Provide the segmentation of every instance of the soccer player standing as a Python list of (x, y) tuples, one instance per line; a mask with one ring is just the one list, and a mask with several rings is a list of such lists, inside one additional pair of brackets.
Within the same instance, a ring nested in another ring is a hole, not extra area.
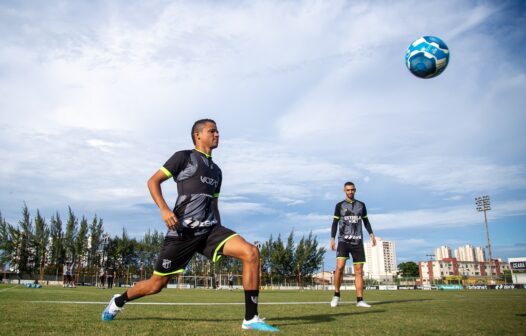
[[(113, 320), (122, 309), (125, 303), (144, 296), (158, 293), (167, 285), (172, 275), (183, 272), (188, 263), (196, 252), (202, 254), (215, 262), (223, 255), (233, 257), (243, 261), (243, 285), (245, 292), (245, 318), (242, 323), (242, 329), (266, 331), (277, 331), (280, 330), (268, 324), (258, 316), (259, 276), (259, 251), (256, 246), (248, 243), (238, 234), (222, 225), (218, 208), (218, 200), (222, 179), (221, 169), (212, 160), (212, 150), (218, 147), (219, 133), (215, 122), (210, 119), (200, 119), (193, 124), (191, 134), (195, 149), (176, 152), (148, 181), (148, 187), (154, 201), (160, 209), (160, 213), (168, 229), (164, 243), (154, 269), (154, 274), (147, 280), (141, 281), (121, 295), (115, 295), (102, 314), (102, 320)], [(177, 184), (178, 195), (174, 210), (169, 208), (162, 194), (161, 183), (172, 177)]]
[(367, 211), (364, 203), (355, 199), (356, 188), (353, 182), (346, 182), (344, 185), (345, 200), (336, 204), (331, 232), (331, 249), (336, 251), (335, 242), (336, 232), (339, 231), (337, 250), (336, 270), (334, 279), (335, 291), (334, 295), (330, 303), (331, 307), (336, 307), (340, 300), (340, 289), (345, 265), (350, 253), (352, 256), (355, 275), (355, 282), (358, 307), (371, 307), (363, 299), (363, 265), (365, 262), (365, 255), (362, 232), (362, 222), (368, 232), (373, 246), (375, 246), (376, 242), (374, 234), (367, 216)]

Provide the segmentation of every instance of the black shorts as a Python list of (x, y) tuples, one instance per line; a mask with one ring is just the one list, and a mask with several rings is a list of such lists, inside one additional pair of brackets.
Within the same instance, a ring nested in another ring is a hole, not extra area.
[(214, 262), (218, 261), (223, 253), (224, 244), (231, 238), (239, 234), (223, 226), (215, 225), (208, 233), (197, 236), (188, 235), (175, 237), (166, 237), (158, 259), (155, 265), (154, 274), (160, 276), (166, 276), (178, 273), (182, 273), (189, 262), (196, 252), (205, 256)]
[(337, 248), (337, 259), (342, 258), (349, 259), (349, 254), (352, 254), (353, 264), (362, 264), (366, 262), (364, 247), (363, 243), (355, 245), (350, 243), (346, 242), (339, 241)]

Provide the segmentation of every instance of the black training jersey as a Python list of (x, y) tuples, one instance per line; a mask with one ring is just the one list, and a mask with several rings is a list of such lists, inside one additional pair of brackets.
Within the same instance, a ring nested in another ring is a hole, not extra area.
[(345, 200), (336, 204), (333, 223), (331, 233), (331, 237), (334, 238), (338, 229), (339, 235), (338, 241), (347, 242), (356, 245), (363, 243), (362, 228), (362, 224), (363, 222), (369, 234), (373, 233), (371, 226), (367, 217), (367, 212), (365, 204), (363, 202), (356, 200)]
[(219, 196), (222, 178), (222, 173), (219, 167), (212, 161), (212, 157), (195, 149), (176, 152), (160, 169), (169, 177), (173, 177), (177, 184), (178, 194), (177, 200), (173, 211), (179, 222), (179, 227), (175, 230), (169, 230), (166, 236), (179, 236), (189, 231), (196, 236), (207, 232), (214, 225), (218, 224), (218, 220), (215, 216), (212, 205), (214, 198)]

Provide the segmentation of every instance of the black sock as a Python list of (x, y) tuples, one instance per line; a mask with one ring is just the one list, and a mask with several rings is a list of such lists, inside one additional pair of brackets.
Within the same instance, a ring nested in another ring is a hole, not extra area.
[(336, 292), (335, 291), (334, 296), (339, 297), (340, 297), (340, 292)]
[(363, 297), (357, 297), (357, 302), (363, 301)]
[(121, 295), (115, 298), (115, 303), (119, 308), (123, 307), (126, 302), (131, 301), (128, 297), (127, 295), (127, 291)]
[(250, 320), (256, 315), (258, 315), (257, 307), (258, 303), (259, 290), (245, 290), (245, 306), (246, 310), (245, 315), (245, 319), (246, 321)]

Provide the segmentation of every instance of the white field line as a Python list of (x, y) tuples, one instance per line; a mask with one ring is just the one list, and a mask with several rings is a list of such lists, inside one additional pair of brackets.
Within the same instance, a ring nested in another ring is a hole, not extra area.
[(7, 288), (1, 289), (0, 292), (2, 292), (15, 288), (19, 286), (20, 285), (15, 285), (15, 286)]
[[(161, 302), (130, 302), (125, 305), (148, 305), (171, 306), (211, 306), (234, 305), (245, 305), (245, 303), (239, 302), (232, 302), (222, 303), (218, 302), (208, 303), (189, 303), (179, 302), (175, 303)], [(107, 305), (109, 302), (100, 302), (78, 301), (29, 301), (32, 303), (40, 303), (63, 304), (88, 304)], [(325, 304), (329, 305), (330, 301), (326, 301), (321, 302), (317, 301), (318, 302), (260, 302), (259, 305), (300, 305), (321, 304)], [(340, 304), (354, 304), (357, 302), (344, 302), (340, 301)], [(372, 303), (381, 301), (367, 301)]]

